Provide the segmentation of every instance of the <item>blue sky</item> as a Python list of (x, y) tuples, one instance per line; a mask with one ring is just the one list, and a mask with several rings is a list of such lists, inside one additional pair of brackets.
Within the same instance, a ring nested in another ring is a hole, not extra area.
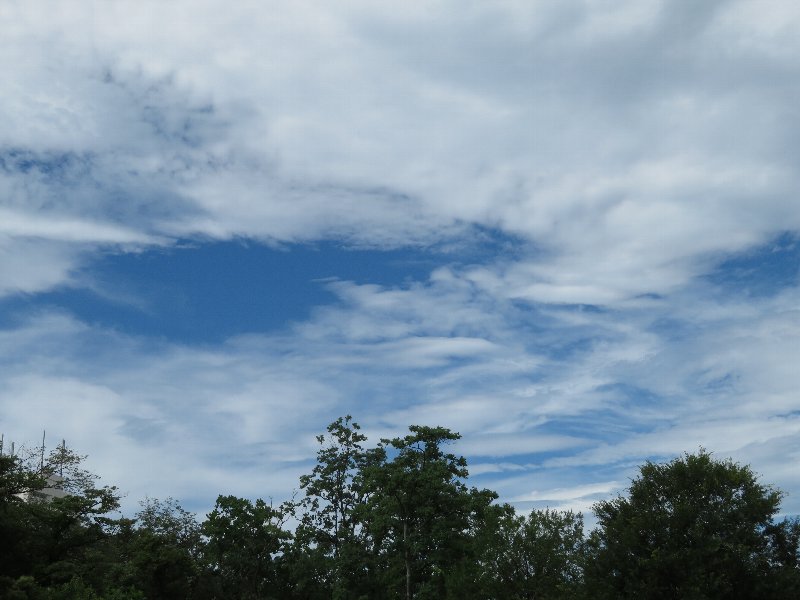
[(388, 8), (372, 1), (223, 3), (218, 0), (48, 3), (28, 0), (0, 7), (0, 115), (0, 429), (7, 438), (34, 444), (43, 430), (89, 456), (89, 466), (125, 491), (127, 508), (143, 497), (173, 497), (201, 512), (221, 493), (287, 499), (315, 458), (315, 436), (337, 417), (351, 413), (371, 439), (402, 434), (410, 424), (443, 425), (462, 433), (457, 449), (468, 457), (474, 479), (517, 505), (589, 510), (593, 502), (623, 490), (641, 461), (666, 459), (700, 447), (745, 462), (786, 492), (785, 512), (800, 514), (800, 369), (800, 229), (798, 111), (800, 8), (788, 0), (688, 2), (637, 1), (409, 2)]

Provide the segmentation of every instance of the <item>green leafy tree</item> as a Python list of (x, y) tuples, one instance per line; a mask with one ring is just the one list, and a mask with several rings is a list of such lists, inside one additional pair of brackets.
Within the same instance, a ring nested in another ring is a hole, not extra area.
[(471, 591), (471, 580), (467, 575), (473, 560), (472, 537), (490, 503), (496, 498), (496, 494), (487, 490), (468, 489), (464, 481), (468, 475), (466, 459), (444, 451), (445, 444), (460, 439), (460, 435), (442, 427), (410, 426), (411, 434), (402, 438), (384, 439), (375, 450), (366, 474), (366, 485), (373, 491), (365, 508), (370, 514), (370, 529), (376, 545), (383, 552), (383, 580), (385, 597), (428, 598), (466, 597)]
[[(796, 541), (791, 540), (791, 527), (776, 526), (772, 521), (779, 508), (781, 493), (760, 483), (750, 468), (727, 460), (717, 460), (702, 449), (698, 454), (686, 454), (665, 464), (645, 463), (630, 487), (628, 496), (597, 503), (594, 508), (599, 525), (590, 538), (594, 556), (586, 565), (590, 593), (596, 598), (649, 598), (653, 599), (692, 598), (788, 598), (785, 587), (777, 585), (790, 568), (796, 570)], [(783, 542), (785, 546), (782, 555), (776, 549)], [(792, 553), (795, 565), (787, 564)]]
[(4, 588), (8, 590), (20, 576), (30, 574), (32, 567), (30, 554), (25, 550), (31, 541), (30, 510), (22, 497), (45, 487), (45, 479), (38, 474), (27, 470), (19, 457), (0, 453), (0, 537), (3, 541), (0, 545), (0, 594)]
[(78, 494), (29, 503), (35, 535), (29, 548), (33, 555), (38, 556), (39, 565), (32, 572), (39, 580), (49, 586), (68, 582), (74, 578), (89, 575), (96, 565), (87, 561), (87, 556), (107, 539), (112, 519), (108, 514), (119, 509), (119, 499), (114, 488), (106, 487), (88, 489)]
[(584, 540), (582, 515), (569, 511), (533, 510), (529, 515), (518, 515), (510, 505), (492, 506), (484, 530), (478, 534), (476, 541), (479, 547), (479, 568), (482, 597), (507, 600), (575, 598), (580, 596), (583, 584)]
[(0, 566), (4, 583), (0, 581), (0, 588), (15, 580), (13, 587), (31, 595), (65, 586), (74, 580), (101, 578), (102, 562), (90, 560), (96, 549), (108, 539), (113, 521), (110, 515), (119, 508), (119, 498), (115, 487), (97, 487), (97, 477), (82, 468), (84, 458), (62, 444), (57, 451), (51, 452), (46, 461), (30, 452), (14, 456), (0, 456), (0, 529), (3, 535)]
[(321, 447), (317, 454), (317, 463), (310, 474), (301, 477), (300, 486), (306, 495), (298, 505), (302, 512), (297, 530), (294, 556), (298, 586), (309, 594), (337, 599), (357, 598), (369, 588), (371, 562), (363, 524), (363, 514), (361, 510), (371, 491), (364, 485), (363, 472), (370, 457), (361, 444), (367, 439), (360, 431), (360, 427), (350, 415), (338, 419), (327, 427), (327, 433), (316, 437)]
[(24, 500), (23, 496), (29, 493), (41, 490), (46, 484), (45, 478), (39, 473), (28, 469), (21, 459), (17, 455), (0, 454), (0, 510), (12, 504), (19, 503)]
[(255, 501), (229, 496), (218, 496), (214, 509), (208, 515), (202, 526), (202, 531), (206, 539), (203, 551), (204, 565), (209, 569), (218, 598), (236, 598), (241, 600), (279, 598), (285, 594), (279, 559), (285, 544), (292, 536), (282, 528), (287, 514), (280, 509), (275, 509), (260, 498)]
[[(764, 531), (769, 540), (769, 548), (770, 580), (773, 590), (779, 590), (787, 598), (800, 598), (800, 518), (786, 518), (779, 522), (770, 524)], [(780, 597), (780, 594), (773, 594), (773, 597)]]
[(89, 457), (78, 454), (63, 442), (58, 446), (50, 451), (43, 463), (41, 470), (42, 475), (47, 478), (48, 487), (61, 490), (70, 495), (83, 495), (85, 491), (95, 489), (99, 476), (83, 468), (84, 461)]
[(142, 507), (134, 520), (119, 520), (115, 537), (118, 560), (117, 569), (111, 581), (112, 586), (122, 589), (133, 588), (151, 600), (188, 598), (192, 596), (198, 577), (202, 537), (200, 527), (194, 514), (186, 510), (174, 499), (161, 500), (149, 498), (141, 503)]

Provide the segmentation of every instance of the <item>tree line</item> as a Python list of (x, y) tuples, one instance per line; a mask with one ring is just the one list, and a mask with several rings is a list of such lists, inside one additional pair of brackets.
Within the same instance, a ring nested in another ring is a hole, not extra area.
[[(498, 600), (595, 598), (696, 599), (706, 598), (775, 599), (800, 598), (800, 520), (777, 520), (782, 492), (761, 483), (749, 467), (715, 457), (703, 450), (661, 464), (645, 463), (625, 494), (594, 504), (597, 526), (587, 534), (581, 513), (553, 510), (516, 511), (493, 491), (468, 486), (467, 460), (448, 451), (448, 444), (461, 436), (443, 427), (410, 426), (408, 434), (370, 446), (351, 416), (335, 420), (318, 439), (317, 461), (311, 472), (301, 477), (297, 496), (276, 506), (271, 502), (221, 495), (202, 521), (174, 500), (145, 499), (134, 518), (119, 517), (119, 494), (115, 487), (99, 486), (97, 477), (81, 468), (83, 458), (62, 445), (38, 462), (19, 455), (0, 455), (0, 598), (56, 600), (213, 599), (423, 599)], [(63, 498), (45, 494), (48, 485), (64, 489)]]

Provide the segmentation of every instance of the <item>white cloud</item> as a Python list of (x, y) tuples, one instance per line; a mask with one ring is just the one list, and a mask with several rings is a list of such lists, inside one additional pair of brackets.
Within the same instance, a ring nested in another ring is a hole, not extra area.
[[(788, 489), (791, 509), (798, 481), (783, 465), (796, 440), (796, 371), (787, 360), (796, 341), (796, 311), (774, 309), (792, 306), (792, 297), (778, 296), (735, 306), (719, 306), (711, 297), (696, 294), (682, 312), (679, 305), (664, 305), (657, 314), (633, 308), (622, 320), (614, 313), (588, 315), (563, 309), (552, 312), (546, 340), (527, 340), (526, 326), (542, 316), (514, 312), (513, 306), (497, 301), (488, 322), (475, 321), (485, 297), (458, 295), (470, 287), (451, 270), (452, 279), (391, 289), (336, 283), (346, 303), (323, 310), (287, 335), (251, 335), (233, 339), (223, 346), (198, 349), (134, 338), (86, 326), (66, 317), (45, 313), (0, 337), (0, 356), (6, 375), (0, 401), (4, 406), (2, 428), (29, 436), (44, 427), (93, 456), (106, 479), (126, 485), (133, 498), (186, 494), (195, 503), (221, 492), (287, 497), (315, 452), (313, 436), (335, 417), (351, 412), (372, 440), (404, 434), (407, 424), (445, 425), (464, 435), (454, 449), (474, 458), (499, 457), (501, 468), (476, 467), (477, 482), (498, 489), (506, 500), (525, 498), (557, 507), (589, 506), (595, 499), (578, 493), (590, 482), (623, 480), (647, 457), (667, 458), (700, 446), (753, 464), (764, 478)], [(693, 331), (689, 336), (651, 329), (665, 313)], [(393, 333), (382, 338), (359, 333), (371, 327)], [(161, 455), (157, 468), (136, 457)], [(550, 355), (552, 339), (560, 339), (566, 348)], [(747, 330), (741, 329), (743, 307), (750, 311)], [(453, 335), (469, 325), (473, 337)], [(533, 480), (540, 496), (528, 498)], [(354, 329), (352, 322), (363, 319), (370, 324)]]
[[(4, 130), (3, 145), (35, 151), (85, 152), (97, 156), (95, 179), (115, 179), (125, 170), (125, 203), (138, 205), (137, 190), (146, 184), (165, 201), (163, 220), (139, 223), (146, 233), (233, 235), (290, 240), (335, 235), (380, 245), (427, 241), (462, 222), (499, 225), (548, 249), (549, 260), (520, 265), (518, 293), (536, 300), (605, 303), (643, 292), (665, 293), (687, 283), (711, 252), (734, 251), (761, 241), (778, 229), (799, 227), (790, 194), (798, 185), (785, 147), (794, 92), (785, 83), (791, 64), (765, 47), (768, 31), (792, 32), (791, 17), (779, 28), (771, 14), (795, 12), (783, 2), (751, 19), (747, 3), (716, 3), (705, 7), (659, 3), (500, 3), (492, 5), (416, 4), (386, 12), (366, 3), (226, 4), (207, 2), (64, 4), (61, 10), (42, 11), (38, 2), (10, 4), (0, 17), (10, 26), (2, 46), (15, 57), (3, 99), (14, 128)], [(73, 197), (66, 215), (98, 208)], [(46, 183), (58, 192), (61, 181)]]
[[(721, 292), (702, 279), (728, 256), (800, 227), (797, 197), (796, 54), (800, 14), (794, 2), (585, 2), (405, 3), (388, 10), (371, 2), (80, 2), (46, 3), (34, 0), (0, 5), (1, 113), (6, 116), (0, 139), (0, 295), (39, 292), (67, 284), (99, 288), (81, 268), (104, 251), (137, 251), (178, 238), (253, 238), (269, 243), (331, 239), (377, 248), (444, 243), (456, 247), (479, 225), (519, 239), (515, 254), (493, 261), (438, 269), (429, 279), (391, 287), (335, 281), (328, 285), (338, 299), (283, 336), (249, 335), (203, 349), (125, 337), (46, 312), (1, 333), (3, 427), (34, 433), (45, 416), (97, 458), (108, 478), (130, 481), (133, 493), (205, 494), (217, 483), (248, 492), (271, 485), (284, 492), (313, 451), (313, 434), (342, 412), (355, 412), (369, 430), (396, 436), (412, 421), (436, 422), (462, 430), (464, 451), (568, 469), (549, 489), (573, 490), (558, 501), (577, 506), (588, 466), (613, 470), (590, 480), (615, 481), (648, 454), (670, 455), (703, 443), (746, 460), (750, 451), (759, 470), (796, 491), (800, 483), (785, 467), (783, 456), (796, 456), (797, 283), (762, 299)], [(501, 482), (506, 498), (524, 494), (526, 472)], [(83, 417), (65, 413), (68, 400)], [(63, 391), (64, 403), (45, 399)]]
[(0, 234), (0, 296), (20, 292), (29, 293), (42, 291), (60, 284), (68, 280), (72, 269), (78, 261), (79, 249), (55, 243), (44, 243), (40, 240), (23, 239), (19, 241)]
[(30, 238), (39, 238), (56, 241), (131, 244), (136, 243), (140, 244), (153, 243), (155, 240), (134, 230), (106, 224), (72, 219), (63, 220), (46, 217), (39, 217), (19, 211), (0, 209), (0, 234), (5, 237)]
[(559, 488), (544, 490), (534, 490), (526, 494), (511, 499), (512, 502), (545, 501), (558, 501), (580, 499), (589, 496), (608, 495), (613, 491), (621, 489), (624, 486), (618, 481), (595, 483), (577, 486), (570, 488)]

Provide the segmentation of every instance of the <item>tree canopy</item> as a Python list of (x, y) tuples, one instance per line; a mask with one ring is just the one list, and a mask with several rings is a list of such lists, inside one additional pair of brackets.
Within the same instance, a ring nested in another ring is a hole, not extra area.
[[(372, 448), (356, 422), (349, 416), (335, 420), (320, 437), (316, 465), (300, 478), (298, 495), (276, 506), (270, 501), (220, 494), (213, 509), (202, 520), (172, 499), (145, 499), (132, 519), (119, 515), (116, 487), (97, 487), (98, 477), (82, 469), (82, 458), (63, 445), (44, 462), (0, 454), (0, 598), (56, 600), (213, 599), (443, 599), (508, 600), (572, 598), (733, 598), (786, 599), (800, 597), (800, 520), (777, 520), (782, 492), (760, 482), (750, 467), (717, 458), (704, 450), (663, 463), (645, 462), (625, 494), (595, 504), (596, 527), (586, 536), (582, 514), (548, 509), (519, 512), (509, 504), (498, 503), (495, 491), (470, 487), (467, 461), (448, 449), (461, 436), (443, 427), (411, 426), (406, 436), (381, 440)], [(48, 485), (60, 485), (67, 493), (61, 497), (39, 493)]]
[(628, 495), (601, 502), (594, 507), (599, 527), (592, 533), (593, 559), (588, 563), (587, 576), (597, 587), (597, 597), (620, 598), (754, 598), (786, 597), (788, 581), (797, 577), (797, 544), (791, 557), (779, 549), (791, 543), (798, 522), (785, 521), (776, 525), (774, 518), (779, 509), (781, 493), (769, 486), (761, 484), (751, 469), (728, 460), (718, 460), (702, 449), (698, 454), (686, 454), (665, 464), (645, 463), (630, 487)]

